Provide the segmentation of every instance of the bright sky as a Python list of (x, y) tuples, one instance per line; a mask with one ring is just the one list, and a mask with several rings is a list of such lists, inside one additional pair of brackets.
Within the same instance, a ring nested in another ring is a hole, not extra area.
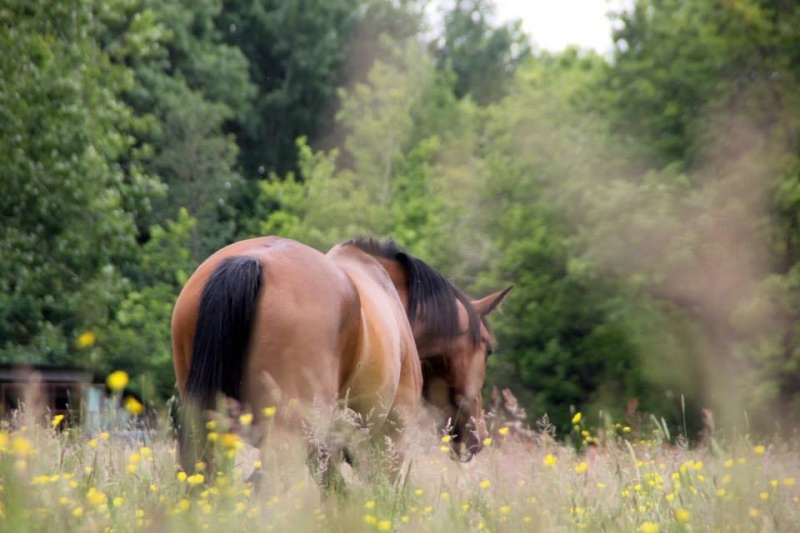
[(611, 8), (621, 4), (622, 0), (495, 0), (499, 20), (503, 21), (517, 18), (522, 19), (524, 29), (531, 37), (537, 47), (551, 51), (560, 51), (570, 45), (593, 49), (604, 55), (611, 47), (611, 24), (606, 15)]

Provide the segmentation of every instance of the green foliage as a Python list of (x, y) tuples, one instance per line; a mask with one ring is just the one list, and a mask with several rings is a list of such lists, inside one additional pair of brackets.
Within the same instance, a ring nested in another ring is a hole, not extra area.
[(196, 221), (188, 215), (188, 211), (182, 208), (176, 221), (168, 221), (165, 228), (158, 226), (151, 228), (149, 241), (142, 246), (140, 254), (141, 279), (137, 279), (134, 287), (128, 291), (106, 323), (99, 325), (100, 335), (96, 346), (91, 350), (92, 366), (95, 370), (107, 373), (116, 369), (130, 369), (138, 377), (144, 379), (144, 390), (140, 391), (146, 399), (167, 398), (176, 393), (171, 344), (171, 318), (173, 305), (183, 285), (188, 279), (196, 264), (192, 257), (190, 245)]
[(444, 23), (444, 34), (433, 47), (438, 69), (453, 71), (456, 77), (455, 93), (459, 98), (469, 95), (479, 103), (484, 105), (498, 100), (503, 96), (517, 66), (531, 57), (529, 38), (522, 30), (519, 20), (494, 27), (495, 6), (492, 0), (457, 0), (453, 8), (446, 13)]
[(134, 81), (129, 69), (113, 63), (86, 31), (94, 14), (92, 6), (83, 2), (10, 2), (0, 12), (0, 46), (4, 51), (0, 67), (0, 167), (3, 194), (0, 200), (0, 294), (0, 349), (5, 360), (65, 362), (75, 359), (71, 340), (88, 324), (102, 320), (119, 287), (120, 277), (114, 262), (132, 255), (136, 242), (135, 214), (149, 210), (149, 198), (160, 189), (156, 181), (144, 172), (133, 151), (134, 116), (117, 95)]

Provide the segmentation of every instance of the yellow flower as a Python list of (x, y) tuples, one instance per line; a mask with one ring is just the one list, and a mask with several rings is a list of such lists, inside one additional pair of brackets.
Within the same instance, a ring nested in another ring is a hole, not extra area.
[(253, 414), (251, 413), (248, 413), (240, 415), (239, 420), (240, 424), (244, 426), (247, 426), (251, 424), (253, 420)]
[(129, 375), (124, 371), (118, 370), (113, 372), (107, 377), (106, 382), (107, 386), (114, 392), (120, 392), (126, 388), (129, 382)]
[(440, 494), (440, 498), (445, 501), (449, 500), (450, 496), (449, 492), (444, 492)]
[(228, 450), (235, 450), (240, 448), (243, 446), (238, 435), (233, 433), (226, 433), (222, 435), (220, 443), (223, 449)]
[(265, 407), (262, 411), (263, 415), (267, 418), (272, 418), (276, 415), (277, 408), (273, 406), (267, 406), (269, 407)]
[(762, 445), (758, 445), (754, 447), (753, 450), (756, 455), (762, 455), (764, 454), (766, 450), (764, 446)]
[(104, 504), (107, 499), (106, 495), (102, 492), (97, 490), (97, 489), (93, 487), (88, 490), (87, 495), (87, 501), (92, 505), (98, 507)]
[(450, 443), (451, 441), (451, 436), (449, 435), (445, 435), (441, 438), (441, 442), (445, 444)]
[(182, 482), (187, 480), (188, 477), (185, 471), (179, 471), (177, 474), (177, 479)]
[(511, 506), (510, 505), (500, 506), (499, 510), (501, 514), (509, 514), (511, 510)]
[(137, 465), (133, 464), (128, 464), (126, 469), (128, 473), (133, 474), (137, 471)]
[(582, 414), (581, 412), (577, 412), (572, 418), (571, 422), (573, 423), (571, 424), (579, 424), (582, 419)]
[(586, 462), (580, 462), (577, 466), (576, 464), (575, 471), (579, 474), (581, 474), (587, 471), (588, 467), (588, 466)]
[(196, 486), (204, 483), (205, 480), (203, 475), (201, 474), (195, 474), (189, 477), (188, 476), (187, 481), (190, 486)]
[(364, 507), (367, 509), (372, 509), (375, 507), (376, 503), (374, 500), (370, 500), (366, 502), (365, 501)]
[(499, 428), (498, 432), (501, 436), (505, 436), (508, 435), (509, 431), (510, 431), (508, 427), (504, 426), (504, 427)]
[(681, 509), (676, 510), (675, 515), (676, 521), (680, 523), (686, 523), (690, 520), (690, 516), (691, 516), (689, 511), (681, 508)]
[(733, 466), (734, 462), (734, 460), (732, 459), (727, 459), (724, 463), (725, 468), (730, 468)]
[(544, 466), (546, 466), (550, 467), (555, 466), (558, 460), (556, 457), (549, 453), (544, 457), (543, 462)]
[(87, 444), (89, 447), (93, 449), (97, 447), (98, 446), (98, 442), (97, 439), (90, 439)]
[(761, 500), (766, 500), (769, 498), (769, 494), (766, 492), (761, 492), (760, 495), (759, 494)]
[(388, 520), (382, 520), (378, 522), (377, 526), (379, 531), (390, 531), (392, 528), (392, 522)]
[(650, 522), (643, 522), (638, 529), (642, 533), (657, 533), (661, 530), (659, 524)]
[(490, 488), (491, 484), (491, 482), (487, 479), (483, 479), (479, 484), (480, 487), (485, 490)]
[(64, 420), (65, 416), (63, 414), (59, 414), (54, 416), (51, 422), (51, 426), (55, 428), (56, 427)]
[(750, 517), (754, 518), (758, 517), (760, 513), (757, 509), (751, 508), (749, 508), (748, 513)]
[(80, 348), (86, 348), (90, 347), (94, 345), (96, 341), (96, 336), (93, 332), (87, 331), (78, 336), (76, 340), (76, 345)]
[(132, 396), (127, 396), (125, 399), (124, 406), (127, 411), (134, 416), (138, 416), (142, 414), (144, 410), (144, 406), (135, 398)]
[(101, 432), (99, 436), (101, 440), (109, 440), (110, 436), (110, 433), (108, 432)]
[(121, 497), (116, 497), (114, 498), (113, 499), (113, 504), (115, 507), (119, 507), (120, 506), (124, 503), (124, 499)]
[(82, 517), (84, 513), (84, 511), (83, 507), (77, 507), (73, 509), (72, 514), (75, 517)]
[(20, 435), (15, 435), (11, 440), (11, 450), (14, 455), (21, 456), (32, 455), (34, 452), (33, 444), (24, 437)]
[(790, 477), (783, 480), (783, 484), (787, 486), (791, 487), (795, 485), (795, 479), (794, 477)]
[(133, 452), (135, 453), (130, 454), (128, 460), (129, 458), (129, 462), (133, 464), (137, 464), (141, 460), (141, 456), (139, 453)]
[(414, 493), (417, 496), (421, 496), (424, 492), (424, 490), (420, 488), (419, 488), (415, 490)]
[(365, 523), (369, 525), (375, 525), (377, 522), (377, 518), (370, 514), (368, 514), (363, 517)]
[(494, 440), (490, 437), (486, 437), (483, 441), (484, 446), (489, 447), (492, 445), (493, 441)]

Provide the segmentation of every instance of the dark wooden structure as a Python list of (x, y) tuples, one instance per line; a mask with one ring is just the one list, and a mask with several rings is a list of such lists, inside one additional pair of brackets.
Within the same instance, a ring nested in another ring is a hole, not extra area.
[(0, 416), (7, 416), (14, 410), (24, 404), (28, 408), (47, 411), (53, 415), (62, 414), (72, 417), (80, 415), (82, 402), (87, 391), (93, 384), (93, 374), (87, 370), (68, 366), (38, 365), (18, 365), (0, 364)]

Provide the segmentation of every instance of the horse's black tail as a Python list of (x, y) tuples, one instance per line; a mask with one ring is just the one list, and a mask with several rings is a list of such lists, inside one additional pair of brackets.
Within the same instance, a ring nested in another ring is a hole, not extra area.
[(237, 256), (224, 259), (209, 278), (204, 288), (199, 307), (189, 372), (185, 388), (184, 414), (179, 434), (179, 447), (182, 466), (187, 471), (193, 470), (196, 462), (206, 458), (206, 446), (205, 423), (201, 415), (204, 411), (215, 408), (220, 394), (241, 402), (241, 387), (245, 360), (263, 274), (262, 268), (257, 258), (250, 256)]

